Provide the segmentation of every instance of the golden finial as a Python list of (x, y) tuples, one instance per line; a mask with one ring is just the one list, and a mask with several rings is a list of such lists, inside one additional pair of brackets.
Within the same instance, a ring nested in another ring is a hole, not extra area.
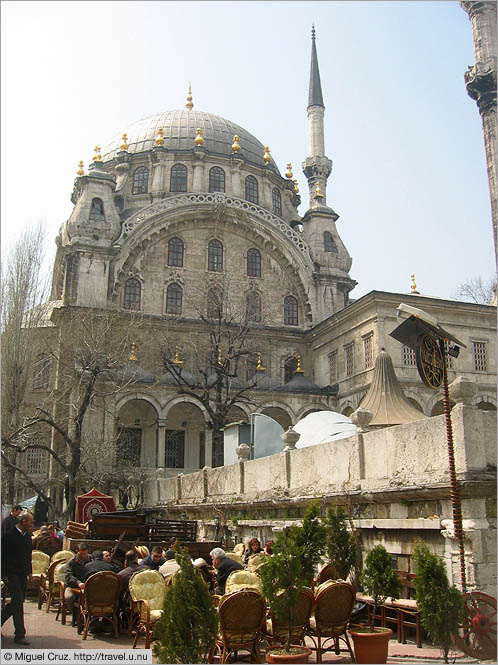
[(415, 280), (415, 275), (413, 272), (411, 275), (411, 293), (415, 294), (419, 294), (419, 292), (417, 290), (417, 286)]
[(203, 132), (201, 128), (197, 128), (196, 132), (196, 136), (194, 140), (197, 147), (198, 146), (199, 147), (203, 145), (204, 141), (203, 134)]
[(293, 177), (292, 167), (291, 163), (287, 163), (287, 169), (286, 174), (285, 174), (288, 179), (292, 179)]
[(136, 345), (135, 342), (132, 342), (131, 348), (131, 352), (129, 357), (129, 361), (136, 361), (138, 360), (135, 353), (136, 349)]
[(128, 150), (129, 144), (128, 146), (128, 141), (127, 134), (125, 133), (123, 133), (122, 138), (122, 144), (120, 145), (120, 149), (121, 151), (125, 151)]
[(256, 370), (263, 371), (267, 370), (266, 369), (263, 365), (262, 367), (261, 357), (261, 353), (258, 352), (257, 355), (257, 363)]
[(186, 107), (189, 111), (190, 110), (194, 107), (192, 100), (191, 88), (191, 84), (189, 82), (189, 88), (187, 98), (187, 102)]
[(94, 151), (93, 162), (102, 162), (102, 158), (100, 154), (100, 146), (96, 145), (98, 146), (95, 146)]
[(236, 134), (233, 138), (232, 151), (233, 153), (237, 153), (240, 151), (239, 136), (237, 135)]
[(163, 146), (164, 144), (164, 138), (163, 134), (164, 134), (163, 128), (159, 128), (158, 130), (158, 134), (155, 141), (157, 146)]
[(175, 354), (173, 362), (173, 364), (178, 365), (182, 365), (183, 363), (179, 356), (179, 348), (177, 345), (175, 348)]
[(82, 176), (84, 175), (83, 162), (84, 161), (80, 161), (78, 166), (79, 166), (77, 173), (78, 176)]
[(297, 355), (297, 367), (295, 371), (295, 373), (304, 373), (304, 371), (301, 366), (301, 356), (299, 355)]
[(221, 349), (219, 349), (218, 354), (218, 365), (222, 365), (222, 354)]
[(320, 189), (320, 185), (321, 184), (317, 183), (315, 195), (315, 198), (323, 198), (323, 194), (322, 194)]
[(265, 146), (264, 150), (265, 150), (263, 158), (265, 162), (265, 165), (267, 165), (270, 163), (271, 159), (270, 150), (268, 146)]
[(297, 194), (299, 193), (299, 189), (297, 179), (295, 179), (293, 180), (294, 186), (294, 190), (295, 194)]

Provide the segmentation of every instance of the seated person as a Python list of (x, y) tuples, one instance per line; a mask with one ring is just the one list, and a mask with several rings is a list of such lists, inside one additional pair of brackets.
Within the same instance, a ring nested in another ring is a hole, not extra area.
[(213, 583), (214, 581), (212, 576), (209, 571), (209, 566), (206, 561), (202, 558), (198, 558), (193, 561), (193, 566), (199, 569), (202, 575), (204, 580), (208, 585), (210, 591), (213, 591)]
[(153, 546), (152, 550), (150, 555), (146, 557), (140, 562), (142, 566), (155, 570), (159, 570), (160, 566), (164, 564), (166, 560), (163, 555), (162, 547), (158, 546)]
[(136, 549), (132, 549), (127, 551), (125, 555), (124, 568), (118, 572), (118, 576), (121, 581), (121, 588), (122, 594), (128, 589), (129, 581), (134, 572), (138, 570), (143, 570), (147, 568), (138, 563), (138, 555)]
[(273, 541), (271, 540), (267, 540), (265, 543), (264, 552), (269, 555), (272, 555), (273, 553), (272, 547)]
[(51, 535), (47, 526), (41, 526), (38, 535), (34, 537), (32, 541), (33, 549), (37, 549), (40, 542), (49, 535)]
[(235, 570), (243, 570), (244, 568), (242, 564), (227, 557), (225, 551), (220, 548), (215, 548), (209, 553), (213, 561), (214, 571), (211, 572), (216, 574), (216, 582), (215, 593), (219, 595), (224, 595), (226, 581), (230, 573)]
[(249, 557), (255, 554), (260, 553), (264, 550), (261, 547), (260, 541), (254, 537), (249, 540), (247, 549), (244, 555), (244, 564), (247, 565)]
[(106, 552), (108, 556), (107, 561), (104, 557), (104, 552), (98, 550), (93, 551), (93, 560), (86, 563), (85, 568), (85, 572), (83, 580), (84, 582), (92, 575), (101, 571), (111, 571), (117, 573), (120, 571), (120, 567), (110, 561), (111, 557), (109, 552)]
[(159, 567), (159, 571), (163, 576), (168, 581), (172, 579), (180, 569), (180, 565), (176, 562), (175, 557), (175, 552), (172, 550), (168, 550), (165, 554), (166, 562)]
[(77, 551), (74, 557), (67, 562), (65, 570), (65, 582), (64, 599), (67, 608), (72, 617), (72, 626), (76, 625), (76, 621), (78, 610), (77, 602), (79, 602), (79, 593), (73, 589), (81, 591), (84, 587), (84, 582), (87, 562), (90, 561), (89, 548), (87, 542), (80, 542), (77, 547)]

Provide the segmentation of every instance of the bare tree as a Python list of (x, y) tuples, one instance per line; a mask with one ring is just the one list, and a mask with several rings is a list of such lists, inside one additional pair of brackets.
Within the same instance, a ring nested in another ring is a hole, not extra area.
[(496, 305), (497, 281), (497, 275), (496, 274), (486, 279), (481, 276), (469, 280), (460, 285), (457, 290), (455, 297), (454, 299), (488, 305), (494, 302)]
[[(21, 425), (22, 409), (26, 396), (29, 375), (33, 367), (36, 353), (29, 331), (40, 325), (46, 313), (42, 303), (47, 295), (48, 289), (48, 280), (43, 271), (45, 252), (45, 223), (40, 220), (37, 224), (24, 227), (6, 250), (2, 270), (1, 301), (2, 360), (1, 368), (2, 434), (3, 439), (8, 439)], [(4, 489), (6, 502), (11, 503), (15, 501), (15, 466), (17, 451), (12, 449), (6, 453), (7, 458), (14, 466), (6, 465)]]

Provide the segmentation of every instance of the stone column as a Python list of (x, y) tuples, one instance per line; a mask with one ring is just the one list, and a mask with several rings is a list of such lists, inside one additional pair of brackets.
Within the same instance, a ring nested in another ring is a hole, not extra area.
[(167, 422), (167, 418), (159, 418), (157, 422), (157, 447), (156, 468), (163, 468), (165, 461), (165, 431)]
[(205, 466), (211, 468), (212, 466), (212, 457), (213, 435), (211, 429), (205, 429)]
[(193, 172), (193, 182), (192, 189), (194, 192), (198, 192), (207, 191), (203, 186), (204, 166), (202, 162), (205, 157), (205, 151), (199, 148), (194, 151)]

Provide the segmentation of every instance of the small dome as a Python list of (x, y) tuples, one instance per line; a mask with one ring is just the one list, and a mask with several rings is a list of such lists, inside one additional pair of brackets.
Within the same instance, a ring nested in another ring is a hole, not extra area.
[[(231, 156), (234, 135), (238, 135), (241, 148), (239, 157), (260, 167), (265, 167), (264, 155), (265, 149), (262, 143), (247, 131), (238, 125), (217, 115), (205, 112), (185, 109), (155, 114), (140, 120), (126, 128), (128, 139), (128, 153), (139, 153), (151, 150), (156, 146), (155, 142), (159, 129), (163, 128), (164, 148), (172, 151), (191, 150), (197, 149), (194, 142), (197, 128), (201, 128), (204, 140), (203, 149), (210, 153), (226, 156)], [(120, 149), (122, 142), (122, 132), (104, 148), (102, 154), (104, 162), (112, 159)], [(272, 158), (269, 164), (280, 176), (278, 168)]]
[(136, 361), (131, 361), (126, 363), (120, 368), (114, 371), (113, 374), (114, 378), (120, 381), (153, 384), (155, 380), (152, 374), (139, 366)]
[(321, 388), (317, 385), (310, 381), (305, 377), (303, 373), (295, 373), (292, 379), (278, 389), (281, 392), (304, 393), (314, 393), (318, 394), (322, 392)]
[(278, 389), (280, 385), (279, 381), (268, 376), (264, 370), (256, 370), (256, 384), (253, 389), (256, 390), (268, 391), (272, 391)]

